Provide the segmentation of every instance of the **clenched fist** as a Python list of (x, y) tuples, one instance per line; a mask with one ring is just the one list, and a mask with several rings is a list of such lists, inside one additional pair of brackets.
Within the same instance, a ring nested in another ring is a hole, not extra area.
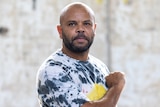
[(122, 89), (123, 89), (123, 88), (125, 84), (125, 77), (123, 72), (112, 72), (107, 76), (106, 76), (105, 80), (106, 78), (106, 83), (109, 89), (110, 88), (114, 86), (117, 86)]

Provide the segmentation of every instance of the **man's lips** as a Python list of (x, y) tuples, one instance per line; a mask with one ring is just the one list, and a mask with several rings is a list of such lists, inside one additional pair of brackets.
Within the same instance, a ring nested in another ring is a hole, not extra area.
[(74, 41), (78, 43), (83, 43), (87, 41), (88, 41), (86, 37), (84, 36), (86, 35), (78, 35), (78, 36), (74, 38)]
[(76, 38), (75, 41), (79, 42), (83, 42), (86, 41), (86, 38)]

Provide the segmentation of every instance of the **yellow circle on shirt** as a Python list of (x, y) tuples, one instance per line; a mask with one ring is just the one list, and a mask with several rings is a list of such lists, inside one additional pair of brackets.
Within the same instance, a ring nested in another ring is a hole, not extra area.
[(104, 96), (107, 91), (105, 88), (102, 84), (96, 84), (98, 83), (94, 84), (93, 88), (90, 93), (87, 94), (87, 97), (92, 101), (98, 100), (102, 98)]

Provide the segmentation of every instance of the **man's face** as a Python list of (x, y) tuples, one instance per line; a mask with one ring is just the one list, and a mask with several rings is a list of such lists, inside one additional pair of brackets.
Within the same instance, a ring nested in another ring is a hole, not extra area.
[(78, 9), (76, 8), (71, 10), (66, 13), (61, 24), (61, 38), (63, 39), (63, 43), (65, 47), (69, 50), (73, 52), (79, 53), (87, 51), (90, 47), (93, 41), (95, 33), (95, 29), (96, 25), (95, 25), (93, 16), (92, 16), (84, 9), (82, 8)]

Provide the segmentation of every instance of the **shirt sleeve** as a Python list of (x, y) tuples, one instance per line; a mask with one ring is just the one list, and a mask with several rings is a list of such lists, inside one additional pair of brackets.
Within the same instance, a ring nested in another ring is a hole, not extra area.
[(38, 95), (40, 102), (43, 107), (79, 107), (84, 104), (84, 103), (88, 101), (88, 99), (81, 91), (81, 86), (77, 84), (76, 84), (72, 81), (72, 77), (71, 77), (60, 68), (59, 68), (48, 67), (44, 69), (38, 77)]

